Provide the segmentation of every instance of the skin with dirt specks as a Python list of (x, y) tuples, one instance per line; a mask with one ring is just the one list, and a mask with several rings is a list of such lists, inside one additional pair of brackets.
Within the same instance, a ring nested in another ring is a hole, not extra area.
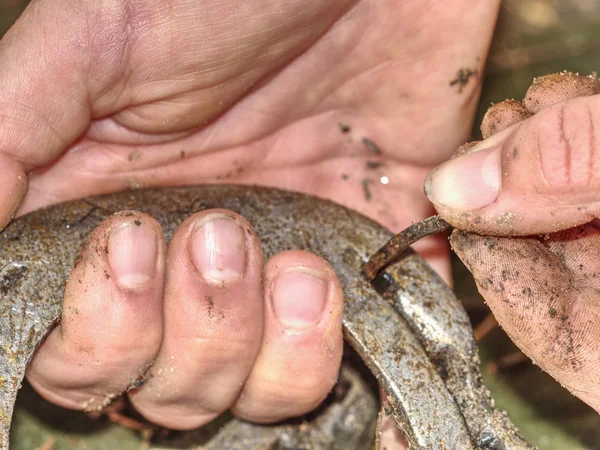
[[(43, 209), (16, 220), (0, 234), (0, 413), (1, 449), (8, 449), (8, 434), (15, 398), (28, 362), (36, 347), (60, 316), (66, 279), (87, 237), (96, 226), (115, 212), (136, 209), (157, 218), (169, 240), (179, 224), (194, 212), (212, 208), (226, 208), (240, 214), (252, 223), (261, 240), (266, 258), (287, 249), (303, 249), (322, 256), (333, 266), (344, 289), (345, 307), (343, 323), (346, 340), (352, 345), (388, 393), (390, 403), (388, 407), (407, 436), (412, 449), (531, 449), (503, 414), (493, 409), (490, 394), (481, 382), (475, 345), (467, 316), (453, 294), (420, 257), (409, 251), (398, 263), (381, 274), (372, 286), (360, 272), (370, 255), (392, 236), (389, 232), (363, 216), (331, 202), (304, 195), (266, 188), (221, 185), (133, 191), (76, 201)], [(234, 422), (222, 430), (229, 433), (213, 437), (219, 448), (258, 448), (240, 447), (239, 436), (247, 442), (265, 431), (263, 427)], [(293, 445), (305, 448), (334, 448), (335, 442), (323, 446), (309, 428)], [(278, 442), (287, 442), (280, 436)]]

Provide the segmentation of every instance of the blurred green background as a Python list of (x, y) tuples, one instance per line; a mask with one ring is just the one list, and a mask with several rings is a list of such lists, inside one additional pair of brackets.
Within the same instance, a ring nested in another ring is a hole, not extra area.
[[(487, 66), (481, 100), (476, 121), (477, 124), (490, 103), (510, 98), (521, 99), (534, 76), (565, 70), (588, 74), (600, 69), (600, 0), (504, 0)], [(506, 410), (528, 440), (535, 444), (542, 450), (600, 449), (600, 416), (576, 399), (531, 363), (525, 361), (494, 371), (490, 370), (490, 364), (502, 365), (508, 355), (515, 355), (516, 349), (500, 328), (496, 328), (480, 342), (486, 382), (492, 391), (499, 407)], [(81, 414), (62, 410), (43, 401), (26, 385), (21, 393), (15, 418), (13, 448), (17, 450), (102, 449), (140, 449), (142, 445), (138, 435), (133, 431), (111, 424), (105, 419), (93, 420)], [(469, 273), (455, 258), (454, 262), (456, 289), (475, 325), (479, 324), (489, 312), (477, 293)], [(0, 0), (0, 36), (4, 33), (18, 17), (27, 4), (26, 0)], [(475, 128), (472, 135), (479, 138), (479, 130)]]

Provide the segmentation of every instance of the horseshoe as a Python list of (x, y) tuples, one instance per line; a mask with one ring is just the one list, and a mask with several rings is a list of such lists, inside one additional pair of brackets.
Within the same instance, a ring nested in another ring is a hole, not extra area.
[[(378, 380), (388, 397), (381, 414), (390, 414), (405, 434), (411, 449), (531, 449), (504, 413), (494, 409), (493, 399), (481, 379), (477, 349), (467, 315), (451, 290), (416, 253), (408, 249), (372, 281), (362, 272), (370, 256), (393, 236), (389, 231), (358, 213), (331, 202), (314, 197), (270, 188), (224, 185), (136, 190), (79, 200), (44, 208), (14, 220), (0, 235), (0, 450), (9, 449), (9, 434), (15, 400), (29, 362), (37, 346), (60, 318), (65, 284), (74, 261), (91, 231), (115, 212), (134, 209), (151, 215), (160, 223), (168, 240), (181, 222), (194, 212), (217, 207), (232, 210), (250, 221), (261, 240), (265, 257), (290, 249), (301, 249), (320, 255), (334, 267), (343, 288), (345, 300), (343, 323), (345, 340), (351, 345)], [(336, 439), (345, 439), (339, 430), (348, 425), (327, 422), (316, 413), (315, 420), (305, 423), (303, 435), (297, 425), (266, 427), (233, 420), (215, 434), (205, 448), (296, 448), (319, 449), (334, 448)], [(328, 445), (322, 435), (334, 425), (339, 428)], [(350, 388), (344, 399), (346, 407), (358, 398)], [(345, 370), (342, 379), (353, 379), (355, 372)], [(349, 434), (355, 441), (361, 433)], [(321, 430), (315, 434), (310, 428)], [(242, 441), (252, 443), (244, 447)]]

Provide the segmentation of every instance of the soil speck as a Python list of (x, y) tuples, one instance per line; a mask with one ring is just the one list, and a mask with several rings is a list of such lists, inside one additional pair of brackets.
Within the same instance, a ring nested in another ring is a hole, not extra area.
[(349, 124), (343, 123), (340, 122), (339, 124), (338, 122), (338, 126), (340, 130), (343, 134), (347, 134), (351, 132), (351, 128)]
[(468, 84), (470, 79), (478, 76), (478, 71), (473, 69), (465, 68), (460, 68), (457, 72), (454, 79), (449, 82), (449, 85), (452, 87), (458, 84), (459, 90), (458, 88), (458, 93), (463, 93), (464, 87)]
[(375, 170), (379, 168), (385, 164), (381, 161), (374, 161), (368, 160), (370, 161), (366, 161), (366, 163), (365, 168), (368, 170)]
[(374, 181), (368, 178), (365, 178), (361, 180), (361, 184), (362, 186), (365, 199), (368, 203), (370, 200), (371, 202), (372, 196), (370, 189), (370, 184)]
[(132, 162), (141, 159), (142, 155), (142, 153), (138, 151), (134, 151), (128, 155), (128, 161)]
[(368, 137), (364, 137), (362, 140), (364, 146), (375, 155), (380, 155), (383, 153), (379, 146), (372, 140)]

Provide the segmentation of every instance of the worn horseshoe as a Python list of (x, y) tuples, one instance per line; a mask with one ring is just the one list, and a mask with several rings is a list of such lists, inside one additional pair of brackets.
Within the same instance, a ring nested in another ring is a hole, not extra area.
[(65, 284), (74, 260), (88, 236), (102, 221), (120, 210), (138, 210), (156, 218), (169, 240), (178, 225), (192, 213), (211, 208), (226, 208), (243, 216), (252, 224), (261, 240), (265, 258), (287, 249), (303, 249), (320, 255), (333, 266), (343, 287), (345, 299), (343, 322), (345, 337), (377, 378), (389, 397), (385, 410), (391, 414), (406, 435), (411, 449), (526, 449), (533, 448), (523, 440), (506, 415), (494, 409), (492, 397), (481, 381), (477, 351), (468, 317), (453, 293), (422, 259), (409, 249), (395, 264), (384, 271), (371, 284), (362, 271), (370, 256), (392, 236), (387, 230), (364, 216), (332, 202), (305, 195), (268, 188), (223, 185), (205, 186), (138, 190), (84, 199), (45, 208), (14, 220), (0, 235), (0, 449), (8, 449), (11, 420), (17, 392), (21, 385), (27, 364), (39, 343), (60, 317)]

